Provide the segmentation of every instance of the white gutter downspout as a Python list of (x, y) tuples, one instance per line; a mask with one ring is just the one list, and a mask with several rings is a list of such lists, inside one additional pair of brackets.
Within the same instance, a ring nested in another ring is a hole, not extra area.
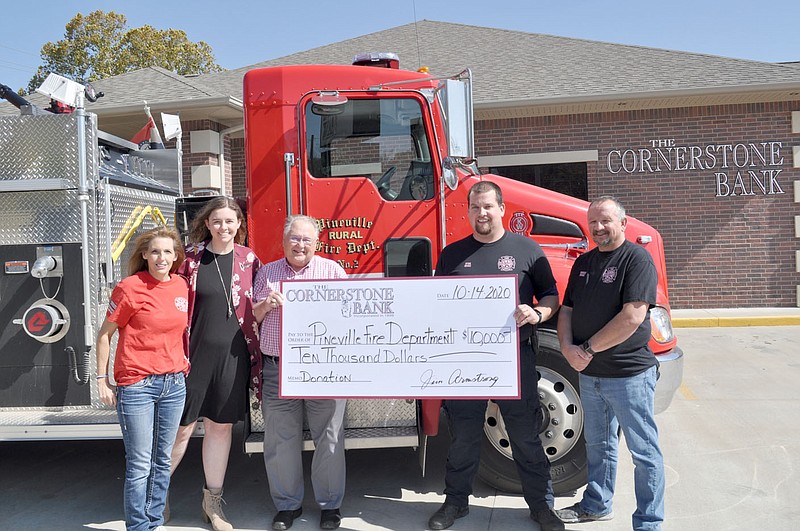
[(220, 195), (224, 196), (228, 196), (226, 185), (225, 158), (225, 150), (224, 141), (225, 137), (238, 132), (243, 131), (244, 127), (243, 124), (222, 130), (219, 134), (219, 154), (218, 158), (221, 174)]

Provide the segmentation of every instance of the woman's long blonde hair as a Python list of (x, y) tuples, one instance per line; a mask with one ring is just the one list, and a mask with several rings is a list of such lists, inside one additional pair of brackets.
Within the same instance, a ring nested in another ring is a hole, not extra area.
[(128, 267), (129, 275), (133, 275), (139, 272), (148, 270), (148, 263), (143, 257), (143, 253), (146, 253), (149, 248), (152, 241), (157, 238), (168, 238), (172, 239), (175, 253), (175, 259), (169, 273), (175, 273), (185, 259), (185, 255), (184, 248), (179, 235), (175, 230), (162, 225), (147, 231), (138, 236), (135, 241), (135, 247), (131, 256), (128, 262)]

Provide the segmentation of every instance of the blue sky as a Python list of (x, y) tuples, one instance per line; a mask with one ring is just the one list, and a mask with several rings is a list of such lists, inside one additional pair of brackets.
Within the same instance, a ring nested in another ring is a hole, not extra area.
[[(86, 14), (98, 8), (127, 15), (129, 28), (149, 24), (159, 29), (175, 28), (185, 30), (192, 41), (202, 40), (211, 45), (218, 64), (226, 68), (234, 68), (424, 19), (701, 53), (769, 62), (800, 61), (800, 0), (744, 1), (663, 0), (655, 2), (644, 0), (564, 0), (547, 2), (536, 0), (400, 0), (393, 2), (359, 0), (294, 2), (283, 0), (228, 0), (224, 2), (206, 0), (68, 1), (42, 0), (36, 3), (12, 2), (0, 12), (0, 82), (16, 90), (25, 86), (41, 62), (39, 51), (44, 43), (61, 39), (67, 22), (78, 12)], [(21, 6), (21, 15), (13, 15), (14, 4)]]

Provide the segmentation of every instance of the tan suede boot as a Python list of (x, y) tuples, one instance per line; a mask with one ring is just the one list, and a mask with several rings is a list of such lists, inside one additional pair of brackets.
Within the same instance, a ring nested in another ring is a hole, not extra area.
[(227, 519), (222, 509), (222, 504), (224, 501), (222, 497), (223, 489), (209, 489), (203, 488), (202, 516), (204, 521), (211, 524), (214, 531), (233, 531), (233, 527)]

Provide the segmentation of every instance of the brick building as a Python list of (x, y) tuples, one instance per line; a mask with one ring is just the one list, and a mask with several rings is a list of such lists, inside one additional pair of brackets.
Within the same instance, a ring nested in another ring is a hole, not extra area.
[[(632, 215), (659, 229), (665, 243), (671, 303), (675, 308), (764, 307), (797, 306), (799, 278), (797, 264), (799, 243), (794, 227), (799, 214), (800, 170), (794, 166), (792, 146), (800, 145), (799, 101), (623, 111), (481, 121), (476, 132), (476, 152), (495, 154), (479, 158), (481, 165), (501, 174), (518, 175), (521, 167), (531, 177), (537, 156), (558, 154), (566, 161), (575, 153), (587, 152), (589, 160), (565, 164), (539, 163), (541, 176), (529, 181), (570, 193), (564, 182), (546, 183), (548, 169), (558, 176), (559, 166), (577, 166), (578, 180), (585, 174), (588, 199), (609, 193), (620, 198)], [(516, 154), (522, 147), (534, 155), (527, 157)], [(792, 111), (795, 116), (795, 133), (792, 128)], [(511, 145), (506, 141), (510, 137), (517, 140)]]
[(665, 240), (671, 301), (674, 308), (789, 307), (800, 306), (800, 63), (776, 64), (423, 20), (238, 69), (192, 77), (180, 76), (154, 67), (100, 81), (95, 85), (108, 95), (89, 109), (99, 115), (101, 128), (128, 139), (144, 124), (141, 101), (145, 99), (154, 112), (180, 113), (183, 130), (185, 190), (218, 191), (240, 197), (245, 196), (242, 113), (242, 77), (248, 69), (268, 66), (309, 63), (346, 64), (359, 51), (392, 51), (399, 54), (402, 68), (413, 70), (426, 65), (434, 75), (450, 75), (468, 66), (474, 74), (476, 152), (481, 169), (589, 199), (605, 193), (619, 196), (631, 215), (657, 228)]

